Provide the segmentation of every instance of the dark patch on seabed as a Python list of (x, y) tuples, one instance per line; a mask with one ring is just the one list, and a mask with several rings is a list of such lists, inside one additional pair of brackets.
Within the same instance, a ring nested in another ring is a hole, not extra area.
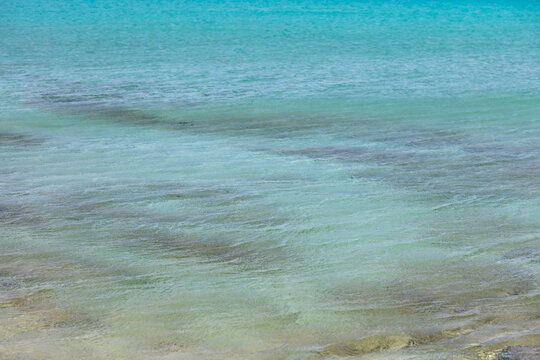
[[(520, 247), (507, 251), (503, 256), (504, 259), (522, 259), (533, 262), (540, 262), (540, 247)], [(540, 243), (540, 238), (536, 240)]]
[[(108, 93), (98, 94), (88, 94), (83, 90), (78, 88), (81, 84), (60, 84), (61, 87), (75, 88), (71, 92), (52, 91), (42, 95), (30, 103), (36, 105), (40, 105), (51, 110), (62, 112), (73, 115), (78, 115), (110, 121), (126, 125), (162, 127), (171, 130), (204, 129), (204, 133), (227, 133), (231, 135), (261, 135), (260, 130), (271, 128), (280, 133), (278, 137), (289, 136), (293, 133), (300, 134), (304, 130), (329, 126), (326, 119), (322, 118), (299, 122), (295, 119), (272, 116), (255, 116), (248, 114), (241, 115), (236, 113), (232, 115), (221, 112), (207, 123), (208, 119), (199, 119), (196, 123), (189, 121), (170, 119), (146, 111), (129, 108), (120, 104), (125, 102), (121, 95)], [(188, 107), (193, 104), (181, 104), (180, 107)]]
[[(468, 262), (445, 266), (437, 266), (428, 270), (409, 271), (410, 281), (402, 280), (389, 282), (383, 286), (378, 283), (362, 283), (330, 289), (327, 293), (344, 304), (356, 306), (360, 309), (373, 303), (378, 303), (378, 308), (372, 311), (391, 312), (398, 311), (402, 314), (464, 313), (476, 307), (495, 302), (501, 299), (523, 296), (533, 293), (538, 289), (534, 276), (527, 271), (513, 268), (502, 268), (494, 266), (478, 265)], [(430, 272), (430, 276), (422, 272)], [(440, 286), (444, 282), (444, 287)]]
[(77, 107), (77, 110), (72, 110), (75, 114), (86, 115), (115, 122), (120, 124), (140, 126), (156, 126), (168, 129), (177, 129), (181, 130), (191, 125), (191, 123), (184, 121), (174, 121), (165, 119), (156, 115), (145, 112), (144, 111), (131, 109), (119, 106), (106, 106), (93, 105), (89, 106)]
[(0, 147), (6, 147), (21, 148), (34, 146), (41, 145), (44, 141), (44, 139), (37, 138), (37, 137), (24, 134), (0, 132)]
[[(118, 101), (115, 94), (109, 95), (84, 94), (84, 90), (70, 92), (53, 91), (42, 96), (31, 104), (40, 105), (53, 111), (103, 120), (125, 125), (140, 126), (149, 126), (171, 130), (178, 130), (209, 134), (226, 134), (230, 136), (239, 136), (260, 137), (272, 139), (278, 139), (304, 136), (311, 131), (317, 132), (324, 128), (334, 127), (333, 122), (324, 116), (300, 115), (293, 113), (277, 114), (252, 114), (247, 110), (243, 113), (220, 111), (208, 116), (197, 117), (197, 121), (189, 121), (163, 116), (144, 110), (129, 108), (120, 104), (126, 101)], [(359, 121), (348, 119), (343, 122), (348, 128), (360, 125), (370, 127), (369, 135), (381, 127), (370, 121)], [(186, 107), (191, 105), (183, 104), (178, 107)], [(366, 139), (366, 134), (360, 135)]]
[[(94, 189), (86, 189), (82, 192), (57, 194), (50, 201), (47, 208), (17, 205), (4, 206), (0, 214), (0, 222), (19, 228), (28, 228), (38, 233), (66, 232), (71, 226), (86, 231), (91, 231), (94, 239), (119, 244), (127, 251), (143, 251), (147, 254), (165, 258), (194, 258), (207, 263), (218, 263), (242, 269), (263, 272), (281, 271), (293, 264), (297, 264), (295, 257), (280, 244), (277, 238), (273, 237), (266, 239), (250, 239), (231, 229), (279, 228), (289, 220), (285, 217), (251, 208), (247, 202), (251, 197), (226, 188), (213, 185), (207, 187), (173, 183), (137, 183), (126, 186), (127, 190), (118, 193), (117, 187), (104, 185)], [(153, 212), (144, 207), (132, 206), (138, 201), (178, 202), (180, 208), (183, 201), (204, 201), (205, 211), (180, 215), (173, 213), (162, 214)], [(199, 224), (209, 224), (217, 227), (218, 234), (205, 235), (186, 234), (180, 230), (185, 222)], [(97, 222), (101, 223), (101, 230), (93, 229), (92, 224)], [(59, 223), (58, 218), (66, 221)]]
[[(279, 117), (254, 118), (248, 115), (219, 115), (209, 118), (200, 118), (196, 121), (192, 121), (159, 115), (143, 110), (133, 109), (120, 105), (98, 104), (94, 103), (86, 104), (75, 103), (68, 105), (61, 104), (50, 110), (91, 119), (106, 121), (127, 126), (133, 126), (150, 127), (176, 131), (187, 131), (195, 133), (214, 134), (234, 136), (242, 136), (272, 138), (279, 138), (299, 136), (305, 135), (305, 131), (314, 130), (327, 126), (322, 121), (314, 122), (289, 122)], [(269, 133), (264, 130), (273, 129)]]
[(37, 210), (40, 209), (27, 204), (13, 203), (0, 204), (0, 225), (5, 226), (15, 226), (24, 229), (43, 229), (51, 222), (55, 221), (54, 215), (45, 211)]
[[(500, 200), (507, 197), (516, 198), (529, 198), (531, 193), (540, 192), (540, 162), (533, 156), (523, 156), (521, 152), (510, 150), (503, 155), (489, 151), (480, 154), (467, 152), (457, 155), (427, 155), (413, 150), (401, 152), (372, 149), (357, 147), (315, 147), (308, 148), (275, 150), (277, 154), (291, 156), (303, 156), (315, 159), (338, 161), (371, 165), (376, 167), (358, 172), (353, 177), (359, 180), (379, 181), (410, 190), (446, 198), (457, 196), (476, 196), (489, 200)], [(538, 150), (526, 148), (522, 150), (530, 153)]]
[[(370, 143), (389, 144), (400, 147), (404, 147), (412, 151), (423, 149), (437, 150), (452, 147), (457, 147), (464, 146), (472, 141), (470, 137), (465, 132), (439, 128), (431, 126), (415, 126), (410, 124), (398, 126), (390, 121), (378, 119), (368, 122), (364, 122), (359, 126), (348, 126), (342, 130), (346, 138), (362, 141), (366, 141)], [(350, 125), (359, 125), (354, 123)]]
[(50, 104), (53, 111), (63, 112), (72, 115), (78, 115), (130, 126), (148, 126), (162, 128), (169, 130), (184, 130), (193, 124), (189, 122), (180, 120), (176, 121), (164, 118), (160, 116), (141, 110), (128, 108), (122, 105), (110, 104), (105, 101), (98, 101), (107, 98), (97, 96), (55, 95), (51, 94), (43, 97), (45, 104)]
[(40, 214), (33, 211), (25, 207), (18, 204), (12, 204), (4, 205), (0, 204), (0, 224), (5, 226), (10, 225), (16, 225), (24, 227), (29, 227), (43, 225), (50, 217), (45, 214)]
[[(355, 123), (341, 131), (354, 132), (349, 136), (360, 141), (367, 140), (383, 146), (370, 147), (366, 146), (330, 146), (270, 149), (265, 150), (284, 156), (302, 156), (317, 160), (334, 161), (355, 164), (369, 165), (370, 167), (357, 172), (353, 177), (359, 180), (378, 181), (409, 190), (447, 198), (455, 196), (477, 196), (483, 199), (501, 200), (506, 197), (519, 198), (528, 198), (540, 192), (540, 148), (537, 144), (517, 145), (498, 142), (478, 143), (464, 133), (433, 128), (416, 127), (412, 129), (384, 129), (384, 124), (375, 127), (376, 122), (362, 126), (362, 131), (355, 129)], [(397, 146), (397, 150), (387, 150), (389, 144), (392, 149)], [(449, 150), (441, 153), (441, 149)]]
[(409, 153), (385, 151), (359, 147), (337, 147), (327, 146), (325, 147), (315, 147), (298, 149), (284, 150), (278, 150), (277, 153), (281, 155), (304, 156), (316, 159), (335, 160), (349, 162), (374, 162), (381, 165), (388, 164), (393, 164), (399, 162), (404, 162), (413, 160), (414, 153)]
[(92, 103), (113, 99), (121, 99), (122, 96), (118, 94), (104, 93), (106, 94), (90, 94), (74, 93), (69, 95), (63, 94), (48, 93), (41, 96), (41, 100), (47, 103), (69, 104)]
[(175, 234), (157, 230), (148, 230), (138, 229), (117, 236), (125, 248), (136, 250), (145, 249), (146, 253), (151, 253), (164, 258), (195, 258), (204, 263), (217, 263), (236, 267), (244, 271), (255, 271), (259, 273), (272, 273), (285, 271), (290, 265), (295, 263), (295, 256), (282, 247), (274, 243), (265, 244), (245, 242), (236, 244), (232, 239), (226, 239), (222, 237), (200, 237), (189, 235)]
[(287, 251), (284, 247), (273, 241), (250, 241), (244, 238), (236, 238), (232, 235), (227, 235), (200, 236), (169, 232), (162, 230), (141, 228), (118, 234), (118, 239), (124, 248), (137, 251), (145, 248), (145, 253), (166, 258), (188, 258), (197, 259), (204, 263), (217, 263), (229, 266), (233, 266), (244, 271), (255, 271), (259, 273), (268, 273), (281, 272), (298, 262), (294, 255)]

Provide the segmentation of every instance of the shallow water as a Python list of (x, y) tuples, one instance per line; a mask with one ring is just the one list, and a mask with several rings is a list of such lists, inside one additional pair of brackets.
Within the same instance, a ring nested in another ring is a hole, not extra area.
[(0, 4), (0, 358), (11, 359), (166, 359), (313, 359), (348, 358), (483, 359), (540, 357), (540, 6), (535, 2), (290, 2), (271, 4), (256, 1), (220, 3), (122, 1), (109, 2), (26, 1)]

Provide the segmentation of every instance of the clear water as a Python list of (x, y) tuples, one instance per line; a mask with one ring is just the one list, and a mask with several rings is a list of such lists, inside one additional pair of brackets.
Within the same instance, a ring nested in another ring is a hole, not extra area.
[(256, 2), (134, 1), (27, 1), (0, 2), (0, 359), (319, 359), (342, 358), (487, 359), (511, 344), (515, 353), (534, 352), (540, 339), (540, 4), (535, 1), (372, 2), (308, 1)]

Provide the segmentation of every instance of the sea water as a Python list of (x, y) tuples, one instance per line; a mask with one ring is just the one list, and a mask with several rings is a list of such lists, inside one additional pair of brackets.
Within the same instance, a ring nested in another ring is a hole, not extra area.
[(535, 1), (142, 1), (100, 1), (21, 0), (0, 2), (0, 359), (310, 359), (363, 358), (466, 359), (537, 355), (540, 331), (540, 4)]

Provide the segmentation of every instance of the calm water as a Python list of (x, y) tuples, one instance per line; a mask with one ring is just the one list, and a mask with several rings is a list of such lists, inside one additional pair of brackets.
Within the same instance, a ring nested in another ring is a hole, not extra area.
[(371, 2), (349, 1), (216, 2), (175, 1), (1, 1), (0, 5), (0, 359), (329, 359), (487, 359), (503, 348), (519, 357), (540, 350), (540, 300), (540, 4), (536, 1)]

